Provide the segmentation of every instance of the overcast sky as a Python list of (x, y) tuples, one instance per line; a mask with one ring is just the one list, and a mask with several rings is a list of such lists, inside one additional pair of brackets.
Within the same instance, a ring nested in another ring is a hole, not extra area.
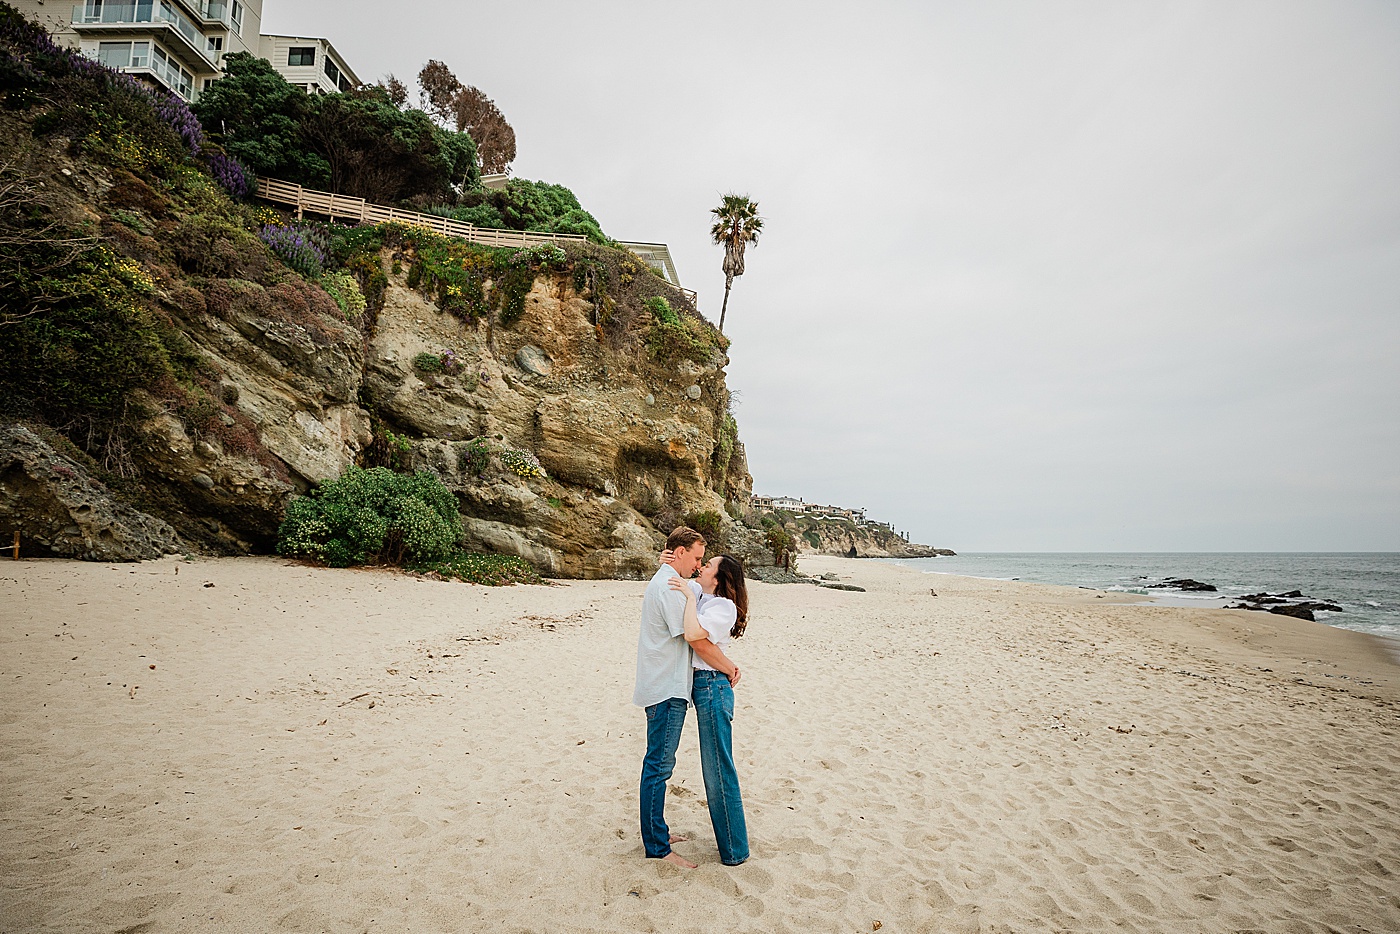
[(266, 0), (265, 31), (328, 36), (367, 82), (392, 71), (409, 82), (427, 58), (441, 59), (495, 100), (518, 133), (517, 176), (567, 184), (614, 238), (668, 242), (685, 285), (700, 291), (702, 312), (717, 321), (723, 291), (722, 252), (708, 242), (709, 211), (728, 190), (753, 196), (767, 222), (729, 301), (730, 383), (758, 492), (866, 508), (925, 543), (969, 551), (1400, 550), (1400, 2), (1377, 1), (824, 3), (380, 2)]

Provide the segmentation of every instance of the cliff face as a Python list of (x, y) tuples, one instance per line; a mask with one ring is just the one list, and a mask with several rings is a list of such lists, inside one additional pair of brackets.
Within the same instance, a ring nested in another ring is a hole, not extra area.
[(889, 529), (880, 526), (839, 519), (818, 519), (809, 515), (771, 514), (781, 518), (797, 544), (799, 554), (815, 554), (845, 557), (919, 558), (955, 554), (950, 550), (909, 542)]
[[(730, 549), (751, 562), (772, 563), (757, 535), (730, 520), (725, 503), (745, 502), (752, 484), (728, 407), (723, 351), (668, 356), (649, 344), (658, 322), (642, 302), (668, 295), (686, 327), (707, 328), (678, 292), (618, 251), (593, 250), (534, 271), (518, 316), (506, 327), (498, 316), (445, 312), (430, 291), (408, 284), (416, 248), (402, 241), (377, 249), (356, 273), (379, 284), (368, 313), (351, 321), (321, 287), (286, 268), (251, 233), (255, 209), (230, 204), (188, 170), (168, 184), (154, 184), (74, 152), (67, 138), (31, 139), (27, 122), (0, 115), (8, 173), (59, 224), (94, 232), (102, 250), (142, 283), (139, 312), (183, 368), (179, 380), (155, 376), (119, 399), (122, 441), (90, 445), (43, 401), (9, 415), (0, 457), (0, 539), (20, 530), (25, 552), (124, 561), (178, 550), (234, 554), (271, 551), (288, 498), (358, 462), (435, 471), (458, 497), (468, 547), (521, 556), (553, 576), (597, 577), (650, 575), (666, 529), (695, 513), (711, 513), (728, 534)], [(580, 295), (579, 262), (630, 269), (607, 295), (591, 278)], [(544, 476), (502, 467), (520, 454), (536, 456)], [(58, 430), (47, 439), (18, 426), (23, 422)]]
[[(552, 574), (585, 577), (650, 575), (663, 532), (693, 513), (715, 512), (729, 528), (731, 541), (749, 560), (763, 560), (767, 552), (725, 515), (725, 502), (746, 499), (751, 483), (740, 450), (718, 469), (729, 396), (720, 353), (704, 364), (687, 359), (662, 364), (644, 352), (617, 350), (598, 336), (595, 305), (578, 294), (568, 275), (540, 275), (525, 298), (523, 315), (511, 329), (485, 319), (471, 322), (449, 313), (406, 283), (409, 273), (390, 274), (382, 309), (368, 341), (362, 394), (394, 431), (407, 438), (409, 464), (439, 474), (461, 502), (468, 547), (519, 555)], [(548, 478), (524, 478), (508, 472), (478, 470), (471, 457), (477, 438), (504, 449), (533, 452)], [(414, 363), (424, 354), (452, 360), (451, 372), (425, 372)], [(379, 261), (392, 271), (395, 257), (387, 250)], [(398, 262), (406, 270), (412, 255)]]

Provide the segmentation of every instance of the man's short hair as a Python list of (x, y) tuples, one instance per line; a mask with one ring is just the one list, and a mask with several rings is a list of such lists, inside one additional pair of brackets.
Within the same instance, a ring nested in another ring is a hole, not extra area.
[(666, 545), (666, 550), (677, 551), (693, 547), (697, 543), (706, 544), (705, 536), (693, 529), (685, 526), (681, 526), (674, 529), (667, 538)]

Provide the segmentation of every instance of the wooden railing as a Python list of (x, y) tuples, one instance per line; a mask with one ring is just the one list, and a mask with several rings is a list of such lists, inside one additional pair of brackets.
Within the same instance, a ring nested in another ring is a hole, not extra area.
[[(368, 203), (362, 198), (307, 189), (300, 185), (274, 179), (259, 178), (255, 194), (264, 200), (294, 206), (299, 220), (308, 212), (328, 217), (332, 220), (350, 220), (362, 225), (393, 221), (426, 227), (440, 233), (461, 238), (470, 242), (499, 247), (524, 247), (547, 243), (587, 242), (587, 237), (580, 235), (484, 228), (454, 219)], [(673, 283), (677, 288), (699, 307), (697, 293)]]
[(306, 212), (327, 216), (333, 220), (352, 220), (361, 224), (395, 221), (429, 228), (437, 232), (485, 245), (505, 247), (522, 247), (546, 243), (587, 242), (586, 236), (545, 232), (505, 230), (485, 228), (449, 218), (372, 204), (361, 198), (307, 189), (299, 185), (273, 179), (259, 179), (256, 195), (266, 200), (295, 206), (299, 220)]

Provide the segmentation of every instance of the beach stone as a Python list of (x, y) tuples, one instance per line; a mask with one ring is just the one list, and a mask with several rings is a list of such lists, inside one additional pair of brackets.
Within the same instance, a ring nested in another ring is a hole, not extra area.
[(697, 385), (693, 384), (685, 390), (686, 396), (692, 400), (699, 400), (702, 395), (702, 389)]
[(215, 485), (214, 481), (207, 474), (201, 473), (197, 473), (191, 478), (191, 482), (197, 487), (201, 489), (208, 490), (212, 489)]
[(548, 376), (552, 372), (553, 362), (545, 352), (536, 346), (527, 344), (522, 346), (516, 353), (516, 362), (524, 370), (530, 373), (541, 376)]

